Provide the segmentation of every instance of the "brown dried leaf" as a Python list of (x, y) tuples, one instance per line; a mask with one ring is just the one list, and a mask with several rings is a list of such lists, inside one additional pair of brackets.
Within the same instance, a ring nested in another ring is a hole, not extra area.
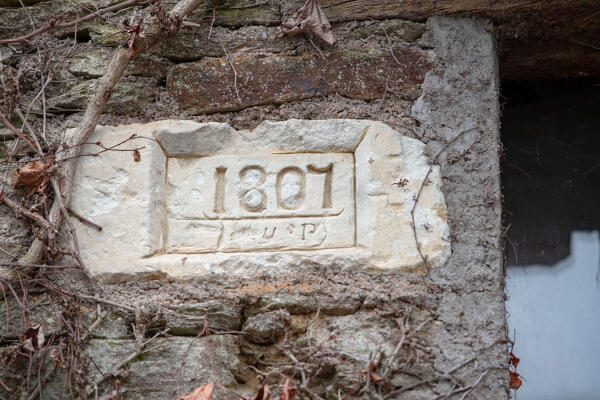
[(37, 189), (41, 194), (47, 186), (49, 179), (48, 175), (46, 173), (48, 169), (53, 164), (53, 160), (50, 158), (43, 161), (34, 161), (26, 164), (22, 167), (17, 169), (15, 174), (15, 178), (13, 183), (13, 187), (24, 186), (32, 190), (31, 194)]
[(212, 394), (214, 390), (215, 386), (215, 382), (211, 382), (206, 385), (199, 387), (190, 394), (179, 398), (176, 400), (212, 400)]
[(320, 5), (318, 0), (306, 0), (303, 6), (286, 21), (282, 24), (283, 32), (288, 35), (296, 35), (305, 32), (310, 32), (321, 38), (322, 40), (331, 45), (335, 42), (330, 24)]
[(132, 48), (137, 40), (141, 38), (145, 38), (144, 28), (139, 24), (134, 25), (130, 25), (128, 21), (124, 20), (122, 23), (122, 31), (128, 35), (127, 44), (128, 48)]
[(43, 331), (42, 325), (35, 325), (27, 329), (27, 330), (21, 339), (22, 344), (25, 349), (31, 352), (37, 351), (42, 348), (45, 342), (45, 337)]
[(133, 156), (134, 162), (140, 162), (141, 160), (141, 155), (140, 153), (137, 149), (133, 151)]

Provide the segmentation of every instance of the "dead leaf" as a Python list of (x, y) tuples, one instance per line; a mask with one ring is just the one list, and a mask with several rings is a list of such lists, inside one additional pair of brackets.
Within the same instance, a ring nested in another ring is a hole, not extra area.
[[(374, 364), (370, 364), (369, 369), (369, 376), (371, 381), (377, 384), (378, 384), (384, 381), (385, 379), (381, 377), (374, 373), (374, 371), (376, 367)], [(359, 375), (363, 376), (367, 376), (367, 371), (362, 369), (359, 373)]]
[(27, 329), (25, 333), (21, 339), (22, 344), (25, 349), (31, 352), (35, 352), (42, 348), (45, 342), (45, 337), (43, 331), (43, 327), (40, 325), (35, 325)]
[(179, 398), (176, 400), (212, 400), (212, 394), (214, 390), (215, 386), (215, 382), (211, 382), (206, 385), (199, 387), (190, 394)]
[(140, 162), (141, 160), (141, 155), (140, 153), (137, 149), (133, 151), (133, 156), (134, 162)]
[(280, 400), (295, 400), (296, 390), (296, 389), (291, 386), (291, 382), (289, 378), (287, 378), (283, 388), (283, 392), (281, 397)]
[(122, 23), (122, 31), (128, 35), (127, 44), (128, 48), (132, 49), (136, 41), (141, 38), (145, 38), (144, 28), (139, 24), (134, 25), (130, 25), (128, 21), (124, 20)]
[(23, 167), (16, 169), (15, 178), (13, 183), (13, 187), (24, 186), (33, 191), (27, 196), (31, 196), (36, 189), (39, 193), (43, 193), (49, 182), (49, 177), (46, 172), (53, 165), (53, 158), (49, 158), (43, 161), (35, 161), (27, 163)]
[(282, 25), (283, 33), (291, 36), (306, 32), (310, 32), (321, 38), (322, 40), (331, 45), (335, 42), (330, 24), (320, 5), (318, 0), (306, 0), (303, 6), (286, 21)]
[(515, 372), (509, 371), (510, 377), (510, 389), (517, 390), (521, 387), (522, 383), (522, 381), (519, 374)]
[(509, 361), (512, 366), (516, 369), (520, 361), (520, 359), (515, 356), (512, 351), (509, 354)]

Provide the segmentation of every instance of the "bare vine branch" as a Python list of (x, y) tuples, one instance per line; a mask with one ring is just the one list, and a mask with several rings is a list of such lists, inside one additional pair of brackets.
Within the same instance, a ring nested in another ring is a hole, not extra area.
[[(95, 129), (103, 110), (111, 95), (113, 89), (119, 80), (130, 61), (140, 53), (150, 48), (160, 41), (178, 32), (183, 18), (200, 5), (204, 0), (181, 0), (168, 14), (159, 5), (155, 5), (157, 12), (157, 18), (145, 32), (143, 37), (138, 35), (127, 47), (118, 47), (114, 52), (106, 72), (99, 80), (84, 114), (81, 122), (64, 143), (69, 147), (60, 161), (64, 161), (61, 166), (62, 182), (58, 186), (62, 195), (62, 199), (55, 199), (49, 214), (49, 222), (57, 231), (63, 216), (61, 210), (69, 206), (75, 168), (75, 159), (81, 151), (81, 146), (74, 146), (75, 144), (85, 142)], [(38, 264), (42, 257), (44, 248), (43, 243), (40, 239), (36, 238), (25, 255), (19, 261), (23, 263)], [(0, 268), (0, 278), (9, 281), (15, 280), (17, 276), (13, 270)], [(137, 0), (128, 0), (117, 5), (121, 7), (125, 4), (138, 4)], [(88, 16), (90, 20), (97, 15)]]
[(27, 42), (34, 37), (48, 31), (67, 28), (81, 24), (81, 23), (98, 17), (104, 14), (115, 11), (134, 5), (142, 5), (150, 3), (150, 0), (128, 0), (105, 8), (98, 11), (92, 12), (84, 16), (63, 24), (58, 23), (59, 17), (56, 17), (52, 19), (45, 25), (27, 34), (18, 37), (0, 40), (0, 45), (5, 45), (15, 43)]

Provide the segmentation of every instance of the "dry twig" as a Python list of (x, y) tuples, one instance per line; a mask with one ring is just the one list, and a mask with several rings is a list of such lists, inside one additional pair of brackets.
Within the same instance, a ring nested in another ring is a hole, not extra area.
[(129, 6), (136, 5), (149, 4), (148, 0), (141, 1), (139, 0), (126, 0), (126, 1), (113, 5), (74, 20), (63, 24), (58, 23), (59, 18), (53, 18), (44, 26), (24, 35), (18, 37), (0, 40), (0, 45), (5, 45), (14, 43), (27, 42), (34, 37), (48, 31), (67, 28), (75, 26), (84, 22), (98, 17), (109, 12), (113, 12)]
[(443, 152), (465, 134), (469, 132), (478, 129), (476, 128), (471, 128), (462, 131), (458, 133), (455, 137), (446, 143), (439, 151), (431, 162), (427, 172), (420, 186), (412, 207), (410, 213), (412, 222), (412, 226), (414, 238), (417, 250), (427, 269), (427, 274), (431, 270), (430, 265), (426, 255), (424, 255), (421, 248), (421, 244), (418, 238), (417, 230), (415, 220), (415, 211), (422, 192), (432, 171), (434, 166)]

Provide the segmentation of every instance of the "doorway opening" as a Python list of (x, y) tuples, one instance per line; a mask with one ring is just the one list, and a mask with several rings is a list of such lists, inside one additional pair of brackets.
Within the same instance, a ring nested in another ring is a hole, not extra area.
[(578, 400), (597, 399), (600, 388), (597, 373), (600, 369), (600, 228), (600, 79), (589, 78), (555, 81), (503, 82), (502, 99), (504, 103), (501, 132), (504, 149), (502, 176), (504, 199), (504, 225), (509, 227), (505, 245), (507, 272), (506, 281), (509, 335), (515, 339), (515, 355), (521, 359), (518, 370), (525, 382), (518, 392), (518, 399)]

